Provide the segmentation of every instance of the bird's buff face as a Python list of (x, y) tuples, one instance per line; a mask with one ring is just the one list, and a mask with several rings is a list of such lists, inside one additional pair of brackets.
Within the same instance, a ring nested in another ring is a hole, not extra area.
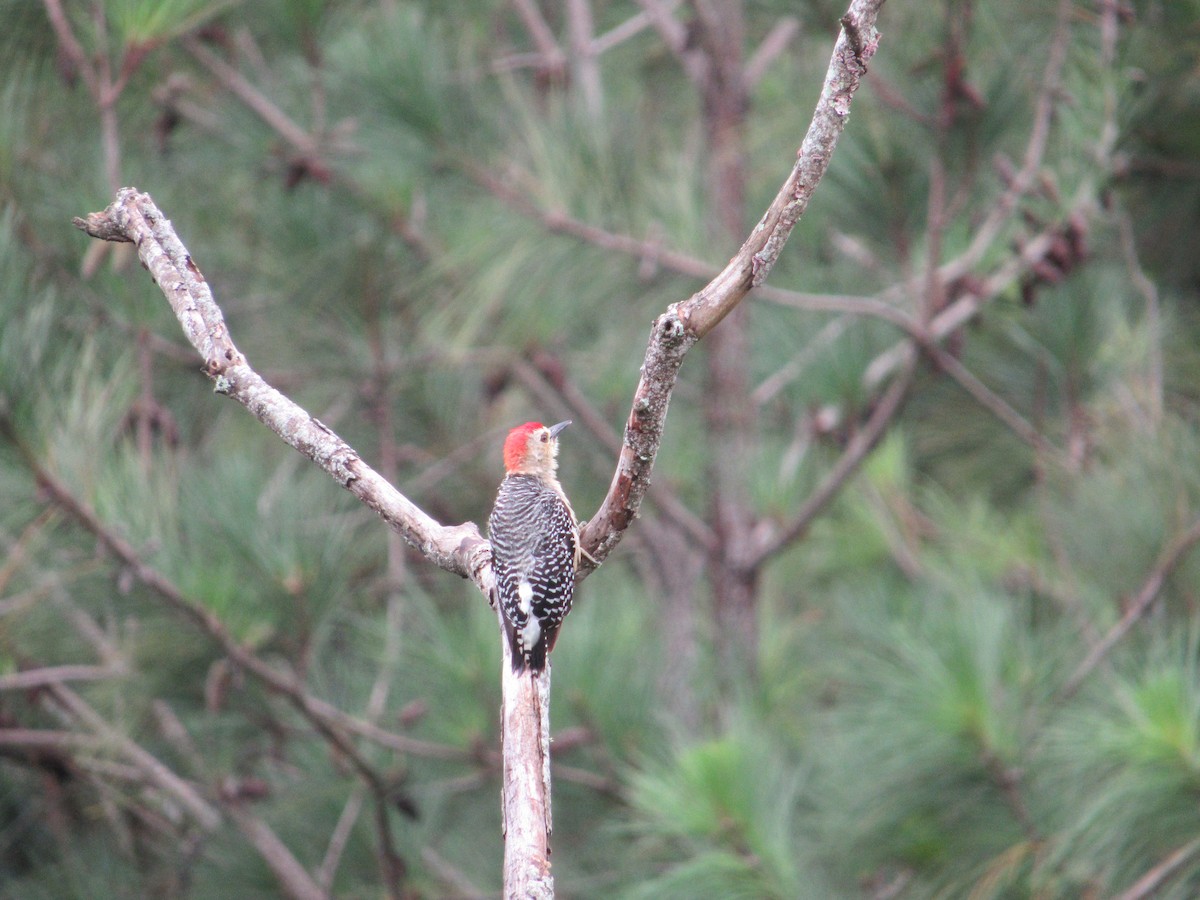
[(552, 477), (556, 471), (557, 461), (557, 436), (571, 421), (567, 421), (548, 427), (538, 422), (528, 422), (511, 430), (504, 444), (504, 460), (506, 472), (510, 474), (528, 474)]

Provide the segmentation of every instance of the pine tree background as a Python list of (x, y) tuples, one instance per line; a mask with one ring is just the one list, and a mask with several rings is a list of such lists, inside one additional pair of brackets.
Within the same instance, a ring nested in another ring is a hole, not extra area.
[[(499, 640), (495, 617), (469, 585), (431, 567), (349, 496), (235, 405), (215, 397), (169, 308), (128, 247), (90, 241), (70, 226), (128, 183), (150, 193), (186, 242), (250, 362), (441, 522), (484, 521), (494, 495), (504, 430), (527, 419), (576, 421), (563, 435), (561, 477), (585, 518), (605, 496), (651, 320), (691, 294), (727, 261), (787, 175), (815, 103), (843, 7), (828, 2), (719, 4), (727, 33), (704, 28), (713, 4), (597, 0), (441, 3), (0, 0), (0, 835), (0, 897), (277, 897), (286, 891), (274, 863), (290, 858), (335, 897), (493, 896), (500, 890)], [(583, 584), (555, 655), (554, 874), (567, 897), (1196, 897), (1200, 892), (1200, 501), (1200, 3), (892, 0), (879, 18), (883, 38), (829, 171), (769, 281), (684, 364), (645, 513), (607, 564)], [(746, 103), (734, 116), (735, 175), (715, 174), (714, 107), (687, 66), (739, 56)], [(230, 654), (188, 609), (205, 611), (257, 662), (291, 678), (291, 695)], [(355, 760), (292, 701), (300, 694), (337, 709)]]

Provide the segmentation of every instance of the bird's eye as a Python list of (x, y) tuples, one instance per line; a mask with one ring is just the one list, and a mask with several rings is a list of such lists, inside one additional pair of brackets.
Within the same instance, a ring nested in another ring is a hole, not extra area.
[(540, 439), (543, 443), (547, 442), (548, 438), (548, 434), (544, 432), (540, 435)]

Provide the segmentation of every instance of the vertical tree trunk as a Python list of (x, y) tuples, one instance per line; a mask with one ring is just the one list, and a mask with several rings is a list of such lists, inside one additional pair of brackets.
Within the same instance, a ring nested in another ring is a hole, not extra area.
[(502, 818), (504, 833), (503, 896), (515, 900), (552, 900), (554, 889), (550, 858), (551, 808), (549, 728), (550, 664), (541, 673), (533, 674), (527, 669), (519, 674), (513, 672), (509, 647), (501, 622), (502, 665)]
[(705, 555), (699, 551), (671, 524), (655, 521), (646, 523), (645, 534), (654, 533), (644, 544), (650, 557), (640, 568), (640, 577), (658, 599), (662, 626), (663, 657), (671, 663), (663, 667), (659, 680), (659, 689), (663, 703), (671, 709), (674, 717), (688, 729), (699, 729), (702, 724), (702, 704), (696, 690), (701, 662), (700, 649), (704, 635), (701, 615), (696, 603), (697, 588), (705, 568)]
[[(749, 307), (741, 304), (708, 336), (705, 417), (710, 449), (710, 517), (722, 551), (710, 563), (717, 654), (729, 671), (732, 664), (754, 667), (757, 642), (757, 578), (744, 562), (749, 558), (754, 521), (747, 486), (747, 473), (752, 463), (756, 417), (749, 399), (748, 347)], [(701, 44), (707, 60), (701, 94), (708, 153), (707, 168), (711, 225), (717, 245), (735, 246), (744, 233), (745, 185), (744, 127), (749, 102), (744, 75), (744, 24), (742, 3), (696, 1)]]

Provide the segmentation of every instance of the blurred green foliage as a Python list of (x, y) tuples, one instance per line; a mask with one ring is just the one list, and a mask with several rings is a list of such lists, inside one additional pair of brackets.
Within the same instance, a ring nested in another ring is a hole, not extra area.
[[(1075, 8), (1044, 154), (1034, 180), (951, 300), (1011, 265), (1014, 273), (945, 347), (1056, 452), (1038, 453), (938, 366), (920, 361), (903, 411), (837, 499), (757, 578), (757, 666), (723, 669), (705, 561), (653, 503), (666, 490), (704, 520), (712, 510), (702, 344), (681, 372), (647, 510), (611, 561), (583, 585), (555, 656), (555, 878), (564, 897), (1110, 897), (1152, 880), (1160, 898), (1200, 894), (1200, 559), (1163, 554), (1200, 517), (1200, 320), (1197, 314), (1197, 3), (1136, 2), (1108, 21), (1101, 6)], [(69, 222), (110, 202), (100, 110), (86, 72), (59, 46), (43, 5), (0, 0), (0, 756), (0, 897), (278, 897), (280, 882), (230, 819), (207, 831), (131, 762), (118, 737), (134, 741), (219, 807), (235, 788), (313, 877), (343, 840), (328, 886), (336, 897), (381, 896), (379, 820), (387, 821), (408, 896), (494, 895), (500, 888), (498, 635), (494, 615), (469, 587), (388, 544), (383, 524), (236, 407), (214, 397), (163, 298), (124, 247), (99, 247)], [(120, 178), (154, 195), (212, 285), (237, 343), (260, 373), (341, 434), (440, 521), (484, 521), (499, 475), (498, 442), (512, 423), (568, 417), (515, 362), (532, 363), (552, 389), (566, 379), (619, 432), (653, 317), (703, 284), (654, 258), (658, 249), (687, 253), (716, 271), (737, 248), (714, 243), (700, 97), (653, 29), (643, 29), (598, 57), (604, 104), (590, 112), (570, 75), (524, 64), (535, 49), (516, 10), (500, 3), (64, 2), (67, 20), (92, 64), (126, 80), (114, 105)], [(904, 314), (923, 309), (927, 261), (950, 261), (969, 249), (1025, 156), (1058, 4), (955, 1), (885, 6), (882, 43), (830, 170), (770, 280), (793, 291), (885, 298)], [(904, 334), (890, 322), (751, 300), (749, 373), (757, 425), (743, 469), (748, 496), (764, 533), (791, 519), (874, 409), (881, 385), (863, 376)], [(841, 6), (748, 3), (747, 54), (788, 14), (801, 29), (753, 87), (745, 128), (748, 227), (779, 187), (808, 122)], [(385, 803), (290, 703), (241, 666), (50, 498), (36, 472), (53, 476), (187, 600), (316, 697), (411, 743), (402, 751), (354, 736)], [(564, 435), (561, 473), (581, 515), (590, 515), (607, 489), (614, 455), (579, 425)], [(1156, 575), (1156, 599), (1078, 687), (1066, 689), (1083, 659)], [(1081, 243), (1047, 271), (1020, 270), (1018, 251), (1045, 233)], [(7, 677), (53, 665), (103, 670), (53, 687), (14, 687)], [(567, 220), (646, 243), (629, 255), (553, 226)], [(598, 35), (638, 15), (638, 3), (591, 3)], [(948, 216), (936, 238), (929, 229), (930, 189), (944, 177)], [(308, 137), (300, 148), (247, 98), (246, 88)], [(91, 705), (110, 733), (70, 715), (62, 689)], [(551, 31), (568, 47), (564, 8), (542, 3)], [(681, 552), (667, 555), (650, 533), (675, 534)], [(203, 63), (205, 51), (230, 64), (233, 81)]]

